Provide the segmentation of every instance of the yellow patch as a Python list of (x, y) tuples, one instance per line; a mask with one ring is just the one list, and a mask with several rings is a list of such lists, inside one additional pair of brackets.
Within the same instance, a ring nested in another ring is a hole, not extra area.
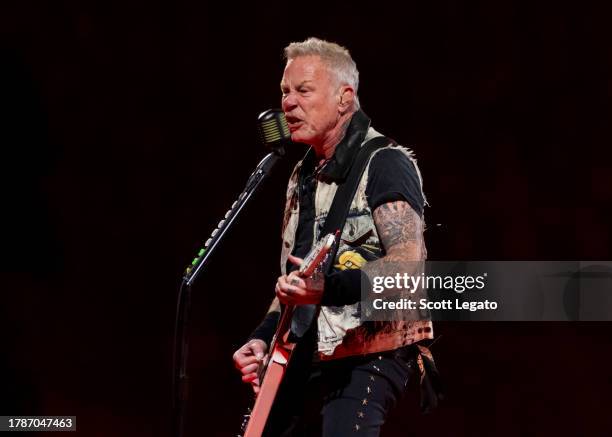
[(340, 270), (355, 269), (361, 269), (367, 261), (358, 253), (354, 251), (346, 251), (340, 255), (339, 259), (339, 263), (334, 266)]

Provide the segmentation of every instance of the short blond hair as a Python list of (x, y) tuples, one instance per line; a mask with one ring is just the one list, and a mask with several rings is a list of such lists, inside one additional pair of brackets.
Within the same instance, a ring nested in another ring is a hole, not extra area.
[(350, 85), (354, 91), (354, 109), (359, 109), (360, 106), (357, 94), (359, 83), (359, 74), (356, 64), (352, 58), (348, 49), (338, 44), (320, 39), (315, 37), (311, 37), (303, 41), (290, 43), (284, 50), (284, 56), (287, 61), (303, 56), (319, 56), (323, 62), (325, 62), (338, 81), (342, 85)]

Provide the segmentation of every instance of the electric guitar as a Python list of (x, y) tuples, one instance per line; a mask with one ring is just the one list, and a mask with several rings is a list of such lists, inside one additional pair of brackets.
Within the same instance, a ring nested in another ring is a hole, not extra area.
[[(260, 388), (254, 406), (244, 416), (241, 430), (244, 434), (237, 437), (260, 437), (266, 424), (272, 405), (289, 363), (295, 344), (289, 340), (292, 317), (294, 312), (294, 306), (286, 305), (283, 310), (279, 323), (270, 345), (268, 357), (260, 367), (258, 374)], [(336, 240), (336, 236), (330, 233), (316, 243), (305, 258), (298, 271), (300, 277), (306, 278), (311, 277), (324, 266), (328, 255)]]

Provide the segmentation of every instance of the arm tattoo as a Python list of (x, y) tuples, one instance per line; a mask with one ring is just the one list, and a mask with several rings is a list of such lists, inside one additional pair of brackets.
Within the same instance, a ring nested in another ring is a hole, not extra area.
[(422, 237), (422, 220), (410, 206), (407, 202), (402, 201), (384, 203), (373, 212), (374, 220), (379, 232), (380, 239), (385, 250), (388, 252), (397, 245), (405, 244), (409, 242), (418, 243)]
[[(373, 217), (385, 255), (377, 260), (366, 263), (361, 270), (366, 274), (371, 284), (376, 277), (417, 277), (424, 273), (424, 261), (426, 257), (426, 251), (423, 237), (424, 225), (421, 218), (406, 201), (396, 201), (383, 204), (374, 210)], [(411, 289), (399, 286), (385, 287), (384, 295), (373, 294), (369, 291), (362, 295), (366, 308), (372, 306), (372, 298), (381, 296), (385, 299), (392, 300), (400, 298), (409, 298), (416, 302), (427, 298), (427, 288), (422, 286)], [(384, 310), (381, 315), (380, 311), (376, 316), (394, 323), (428, 320), (430, 316), (418, 308), (400, 310), (392, 309)]]
[(369, 262), (363, 267), (363, 271), (371, 278), (375, 276), (384, 276), (393, 275), (398, 272), (408, 272), (413, 270), (417, 264), (415, 261), (424, 261), (426, 253), (423, 237), (423, 222), (421, 218), (406, 201), (387, 202), (376, 209), (373, 214), (375, 224), (377, 228), (380, 240), (386, 255), (375, 261)]

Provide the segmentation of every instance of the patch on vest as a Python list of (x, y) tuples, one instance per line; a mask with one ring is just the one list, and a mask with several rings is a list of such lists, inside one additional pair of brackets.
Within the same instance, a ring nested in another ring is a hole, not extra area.
[(341, 254), (335, 267), (340, 270), (355, 269), (361, 269), (365, 264), (367, 262), (365, 258), (355, 251), (346, 251)]

